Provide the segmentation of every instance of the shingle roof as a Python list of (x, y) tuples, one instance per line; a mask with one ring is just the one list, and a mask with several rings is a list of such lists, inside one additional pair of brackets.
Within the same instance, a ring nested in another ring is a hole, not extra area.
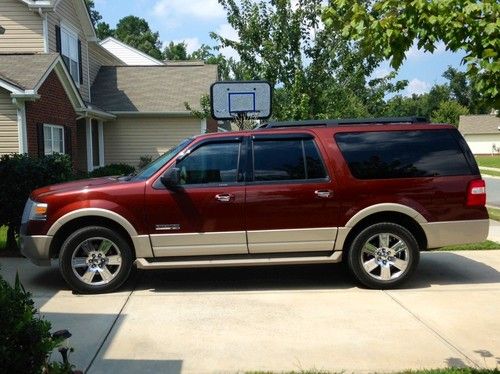
[(0, 78), (17, 87), (24, 90), (32, 90), (40, 81), (49, 68), (58, 57), (58, 53), (45, 53), (41, 54), (0, 54)]
[(463, 135), (470, 134), (500, 134), (500, 118), (494, 115), (487, 115), (474, 115), (460, 116), (459, 126), (459, 130)]
[(210, 85), (217, 80), (217, 65), (187, 64), (172, 66), (102, 66), (99, 71), (92, 87), (92, 102), (107, 111), (168, 112), (186, 112), (184, 102), (188, 102), (193, 108), (199, 108), (201, 96), (209, 93)]

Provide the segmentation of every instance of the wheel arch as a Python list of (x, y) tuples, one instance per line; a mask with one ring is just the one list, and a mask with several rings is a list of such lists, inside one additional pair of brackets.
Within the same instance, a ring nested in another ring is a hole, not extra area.
[[(53, 238), (51, 242), (49, 254), (51, 258), (57, 258), (62, 245), (66, 238), (73, 232), (80, 228), (88, 226), (99, 226), (106, 227), (120, 234), (128, 243), (133, 252), (134, 259), (136, 256), (136, 249), (132, 237), (135, 230), (132, 225), (122, 217), (114, 213), (115, 214), (124, 220), (130, 225), (129, 229), (120, 222), (108, 216), (92, 214), (89, 211), (87, 215), (75, 215), (61, 221), (59, 220), (52, 226), (49, 232), (53, 232)], [(131, 227), (133, 231), (130, 230)]]
[(427, 243), (428, 243), (426, 235), (419, 222), (422, 218), (426, 223), (426, 221), (419, 213), (420, 217), (412, 217), (405, 212), (390, 210), (388, 211), (380, 211), (369, 214), (359, 219), (353, 220), (354, 224), (350, 227), (348, 225), (348, 232), (342, 245), (342, 250), (346, 252), (348, 251), (353, 240), (362, 230), (374, 224), (385, 222), (397, 224), (407, 229), (415, 238), (421, 251), (427, 249)]

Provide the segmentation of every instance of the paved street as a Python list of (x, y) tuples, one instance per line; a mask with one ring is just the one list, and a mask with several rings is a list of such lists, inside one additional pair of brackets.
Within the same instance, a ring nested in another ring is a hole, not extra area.
[(500, 208), (500, 178), (483, 177), (483, 178), (486, 182), (487, 192), (487, 204), (491, 206), (494, 206)]
[(121, 291), (113, 294), (91, 296), (73, 295), (66, 287), (56, 268), (38, 268), (21, 258), (0, 258), (2, 275), (12, 282), (17, 270), (27, 289), (33, 292), (35, 301), (56, 329), (67, 328), (74, 334), (69, 343), (77, 349), (71, 358), (77, 367), (91, 373), (127, 372), (156, 373), (180, 373), (233, 372), (251, 370), (303, 370), (310, 369), (355, 372), (385, 372), (405, 369), (431, 368), (451, 366), (500, 367), (500, 251), (424, 252), (417, 274), (404, 290), (374, 291), (358, 288), (341, 265), (187, 270), (137, 272)]

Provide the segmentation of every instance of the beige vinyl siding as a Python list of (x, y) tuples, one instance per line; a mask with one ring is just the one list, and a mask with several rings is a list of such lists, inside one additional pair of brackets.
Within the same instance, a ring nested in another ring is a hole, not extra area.
[(174, 146), (181, 140), (191, 136), (200, 134), (201, 129), (200, 120), (195, 118), (169, 118), (165, 117), (149, 118), (119, 118), (115, 121), (104, 123), (104, 155), (106, 164), (115, 163), (125, 163), (136, 166), (141, 156), (151, 156), (155, 158)]
[(68, 24), (78, 31), (78, 37), (81, 42), (82, 48), (82, 60), (83, 80), (83, 84), (77, 84), (78, 87), (83, 99), (90, 102), (89, 83), (88, 45), (75, 9), (72, 0), (61, 0), (57, 6), (55, 12), (48, 13), (48, 19), (49, 49), (50, 52), (57, 52), (55, 28), (56, 25), (60, 26), (61, 22)]
[(0, 87), (0, 155), (17, 152), (19, 152), (17, 117), (16, 105), (12, 104), (12, 100), (8, 91)]
[(88, 43), (89, 53), (89, 59), (90, 81), (91, 85), (92, 85), (96, 77), (101, 66), (106, 65), (110, 66), (115, 65), (122, 65), (121, 61), (113, 56), (97, 43), (91, 42)]
[(0, 53), (40, 52), (44, 52), (44, 43), (42, 18), (36, 13), (29, 10), (27, 6), (18, 0), (0, 0), (0, 25), (6, 29), (5, 34), (0, 35)]

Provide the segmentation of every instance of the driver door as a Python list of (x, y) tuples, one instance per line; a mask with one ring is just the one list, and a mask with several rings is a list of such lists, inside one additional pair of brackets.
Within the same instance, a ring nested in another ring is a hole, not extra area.
[(147, 187), (146, 198), (146, 214), (153, 250), (155, 257), (237, 254), (248, 253), (244, 223), (245, 188), (242, 168), (243, 146), (241, 137), (226, 137), (210, 139), (196, 143), (181, 156), (177, 160), (174, 166), (180, 169), (181, 182), (178, 188), (167, 189), (160, 182)]

